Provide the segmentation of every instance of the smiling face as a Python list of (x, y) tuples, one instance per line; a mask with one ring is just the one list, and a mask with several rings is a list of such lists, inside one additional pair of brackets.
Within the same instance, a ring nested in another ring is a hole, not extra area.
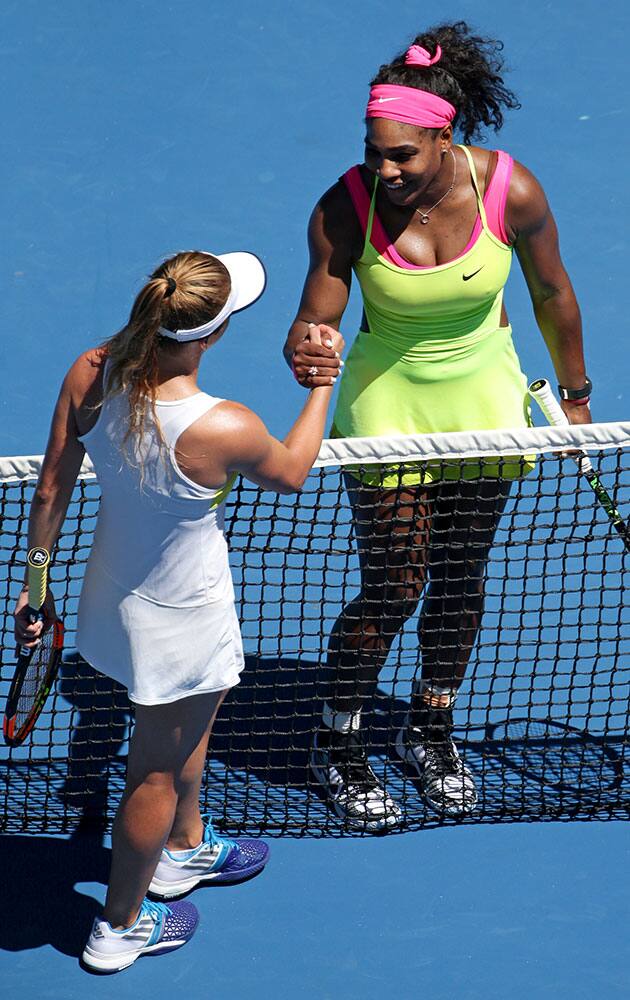
[(411, 206), (421, 200), (420, 196), (437, 190), (438, 177), (444, 161), (444, 154), (452, 145), (452, 127), (448, 126), (438, 131), (430, 130), (383, 118), (369, 118), (366, 125), (365, 164), (370, 171), (378, 175), (382, 186), (392, 204), (402, 207)]

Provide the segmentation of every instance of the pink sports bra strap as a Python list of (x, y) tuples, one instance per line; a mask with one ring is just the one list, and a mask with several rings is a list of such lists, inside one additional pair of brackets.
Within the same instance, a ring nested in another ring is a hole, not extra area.
[(366, 235), (370, 210), (370, 198), (361, 177), (359, 165), (355, 165), (348, 170), (342, 177), (350, 195), (352, 201), (364, 235)]
[(513, 166), (513, 158), (505, 152), (498, 150), (496, 167), (483, 199), (486, 213), (488, 227), (493, 234), (505, 244), (510, 244), (505, 227), (505, 209)]
[(355, 165), (343, 175), (342, 179), (346, 185), (355, 209), (364, 237), (364, 251), (370, 241), (373, 245), (377, 252), (401, 266), (415, 269), (415, 265), (409, 264), (402, 259), (393, 246), (389, 242), (387, 235), (375, 210), (375, 204), (372, 197), (368, 193), (362, 179), (359, 165)]
[[(372, 225), (370, 227), (371, 199), (362, 180), (359, 165), (355, 165), (343, 174), (342, 179), (346, 186), (356, 212), (366, 243), (371, 240), (377, 252), (399, 266), (414, 270), (424, 269), (404, 261), (390, 242), (377, 214), (373, 214)], [(483, 199), (487, 227), (494, 236), (508, 246), (509, 240), (505, 227), (505, 208), (513, 166), (513, 158), (505, 152), (498, 150), (495, 169)], [(463, 253), (471, 247), (478, 237), (482, 228), (482, 219), (478, 216), (469, 242)]]

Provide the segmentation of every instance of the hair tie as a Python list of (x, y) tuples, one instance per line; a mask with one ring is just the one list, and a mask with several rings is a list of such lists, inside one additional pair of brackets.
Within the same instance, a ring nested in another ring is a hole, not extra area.
[(405, 65), (428, 67), (436, 63), (441, 59), (442, 51), (439, 44), (436, 45), (435, 53), (432, 57), (426, 48), (413, 44), (407, 51), (405, 57)]
[(168, 276), (166, 279), (167, 283), (167, 289), (165, 293), (164, 298), (169, 298), (173, 294), (177, 287), (177, 283), (172, 277)]

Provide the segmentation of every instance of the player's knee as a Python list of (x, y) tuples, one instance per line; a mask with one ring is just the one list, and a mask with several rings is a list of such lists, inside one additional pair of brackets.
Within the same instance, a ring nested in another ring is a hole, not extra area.
[(472, 562), (468, 565), (462, 564), (462, 572), (450, 575), (449, 577), (433, 578), (423, 604), (423, 616), (431, 618), (449, 619), (458, 619), (463, 615), (482, 615), (485, 599), (485, 566)]
[(384, 618), (404, 621), (414, 614), (418, 606), (422, 593), (422, 586), (414, 582), (397, 582), (387, 586), (384, 597), (382, 613)]

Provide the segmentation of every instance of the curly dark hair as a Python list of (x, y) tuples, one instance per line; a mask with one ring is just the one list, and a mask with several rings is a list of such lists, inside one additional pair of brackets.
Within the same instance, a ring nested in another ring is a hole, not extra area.
[(464, 20), (436, 26), (420, 34), (410, 44), (420, 45), (434, 55), (438, 43), (443, 51), (438, 63), (428, 67), (405, 66), (406, 49), (389, 63), (381, 66), (370, 85), (395, 84), (426, 90), (447, 100), (458, 110), (453, 125), (462, 133), (465, 144), (474, 139), (483, 140), (483, 129), (492, 127), (497, 132), (503, 125), (503, 109), (518, 109), (520, 105), (514, 93), (505, 86), (501, 73), (505, 63), (500, 53), (504, 47), (502, 42), (472, 34), (469, 26)]

